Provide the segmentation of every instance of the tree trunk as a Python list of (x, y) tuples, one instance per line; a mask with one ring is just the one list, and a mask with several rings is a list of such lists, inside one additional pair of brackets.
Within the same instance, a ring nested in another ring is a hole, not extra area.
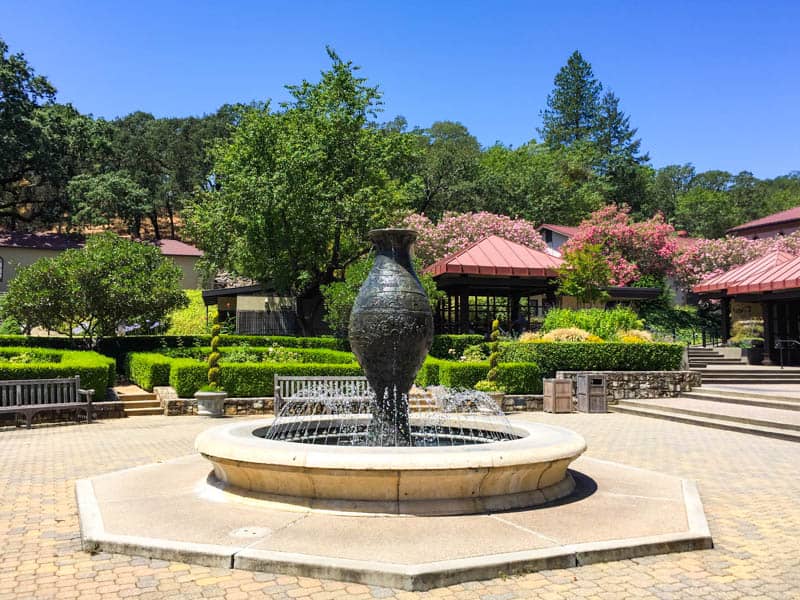
[(155, 239), (157, 240), (161, 239), (160, 231), (158, 221), (158, 214), (154, 212), (150, 214), (150, 219), (153, 226)]

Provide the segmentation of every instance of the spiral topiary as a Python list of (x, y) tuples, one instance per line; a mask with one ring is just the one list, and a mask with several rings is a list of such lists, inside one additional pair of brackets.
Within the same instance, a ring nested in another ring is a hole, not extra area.
[(490, 347), (489, 366), (490, 368), (486, 378), (488, 381), (495, 382), (497, 378), (497, 369), (500, 355), (499, 348), (500, 345), (499, 340), (500, 333), (499, 332), (499, 320), (495, 319), (492, 323), (492, 331), (490, 337)]
[(219, 351), (221, 326), (219, 324), (216, 317), (212, 328), (211, 351), (207, 359), (208, 367), (207, 377), (209, 386), (212, 390), (220, 390), (220, 371), (219, 362), (221, 355)]

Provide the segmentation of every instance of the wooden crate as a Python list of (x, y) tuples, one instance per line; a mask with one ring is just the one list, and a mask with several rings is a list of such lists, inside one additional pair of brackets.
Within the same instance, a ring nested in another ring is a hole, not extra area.
[(543, 379), (543, 409), (545, 412), (558, 413), (568, 413), (572, 412), (573, 405), (572, 394), (572, 381), (568, 379), (559, 379), (552, 378), (548, 379)]

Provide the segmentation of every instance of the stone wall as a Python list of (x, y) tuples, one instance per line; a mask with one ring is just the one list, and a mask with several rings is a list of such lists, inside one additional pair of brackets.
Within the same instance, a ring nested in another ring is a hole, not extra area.
[(701, 373), (693, 371), (558, 371), (555, 377), (561, 379), (570, 379), (573, 383), (573, 395), (576, 395), (576, 383), (578, 374), (602, 374), (606, 376), (606, 395), (608, 404), (615, 404), (622, 399), (677, 397), (701, 385), (702, 379)]
[[(162, 387), (156, 386), (153, 391), (160, 403), (165, 415), (169, 416), (186, 415), (192, 415), (197, 413), (197, 401), (193, 398), (179, 398), (173, 388), (166, 386)], [(224, 405), (225, 414), (233, 416), (238, 415), (264, 415), (273, 413), (273, 397), (259, 397), (257, 398), (226, 398)]]
[(543, 403), (543, 399), (542, 395), (504, 395), (502, 411), (507, 412), (530, 411), (542, 411)]

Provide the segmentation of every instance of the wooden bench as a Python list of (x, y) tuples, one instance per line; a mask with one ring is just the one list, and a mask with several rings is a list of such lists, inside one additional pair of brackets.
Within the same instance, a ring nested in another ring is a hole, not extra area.
[(10, 380), (0, 381), (0, 414), (5, 413), (23, 414), (26, 419), (27, 429), (31, 428), (33, 417), (40, 412), (66, 410), (75, 410), (77, 422), (81, 410), (86, 414), (87, 422), (91, 422), (92, 401), (94, 390), (84, 390), (80, 388), (80, 376), (68, 378), (21, 380)]
[(276, 416), (287, 401), (308, 401), (314, 398), (308, 393), (323, 386), (328, 394), (338, 394), (356, 399), (367, 399), (374, 395), (366, 377), (360, 376), (284, 376), (274, 375), (274, 412)]

